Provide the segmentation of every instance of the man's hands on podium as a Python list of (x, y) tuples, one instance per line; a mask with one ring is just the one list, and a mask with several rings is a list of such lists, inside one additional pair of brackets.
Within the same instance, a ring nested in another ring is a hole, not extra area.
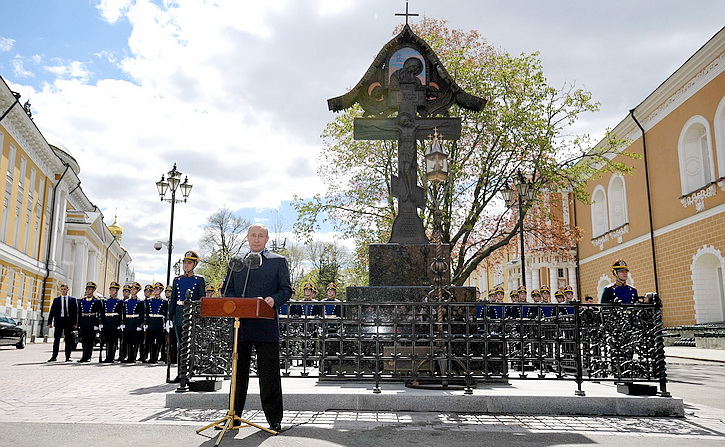
[(270, 307), (274, 308), (275, 303), (273, 298), (268, 296), (268, 297), (265, 298), (259, 297), (259, 299), (263, 299)]

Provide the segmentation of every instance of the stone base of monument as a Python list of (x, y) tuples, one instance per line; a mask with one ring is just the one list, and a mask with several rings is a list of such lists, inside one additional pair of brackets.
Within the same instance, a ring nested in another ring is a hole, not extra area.
[(630, 382), (624, 383), (617, 383), (617, 391), (623, 394), (639, 396), (653, 396), (657, 395), (657, 387), (652, 385), (632, 383)]
[[(514, 414), (640, 416), (655, 416), (684, 417), (683, 399), (671, 397), (625, 395), (618, 393), (615, 383), (598, 383), (584, 382), (583, 387), (586, 396), (575, 396), (576, 384), (572, 381), (512, 380), (508, 383), (478, 383), (471, 395), (465, 395), (463, 390), (434, 390), (406, 388), (403, 383), (381, 383), (381, 393), (374, 394), (374, 382), (320, 382), (312, 378), (284, 378), (282, 383), (286, 413), (298, 411), (421, 412)], [(166, 407), (180, 409), (215, 409), (222, 413), (228, 410), (230, 381), (226, 380), (221, 390), (216, 392), (166, 393)], [(251, 378), (245, 410), (261, 410), (257, 378)]]
[(194, 392), (208, 392), (217, 391), (221, 390), (222, 386), (222, 380), (196, 380), (188, 382), (189, 391)]

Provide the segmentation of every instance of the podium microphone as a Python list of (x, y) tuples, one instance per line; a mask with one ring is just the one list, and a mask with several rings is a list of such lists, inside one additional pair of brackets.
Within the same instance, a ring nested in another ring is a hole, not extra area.
[(244, 258), (243, 263), (246, 268), (247, 268), (247, 272), (243, 289), (242, 297), (246, 297), (246, 293), (250, 270), (259, 268), (262, 264), (262, 257), (260, 253), (249, 252)]

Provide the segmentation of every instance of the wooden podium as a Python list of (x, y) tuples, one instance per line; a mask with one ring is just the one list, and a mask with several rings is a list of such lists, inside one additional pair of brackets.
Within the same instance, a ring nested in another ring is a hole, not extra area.
[(203, 297), (201, 301), (201, 309), (200, 316), (205, 317), (234, 317), (234, 336), (232, 358), (232, 367), (229, 400), (229, 409), (226, 416), (196, 431), (198, 433), (213, 426), (221, 431), (214, 445), (218, 446), (226, 432), (235, 429), (252, 426), (274, 435), (278, 432), (248, 421), (235, 414), (234, 403), (236, 392), (236, 381), (238, 357), (238, 336), (240, 325), (240, 318), (275, 319), (275, 310), (266, 303), (263, 299), (255, 298), (227, 297)]

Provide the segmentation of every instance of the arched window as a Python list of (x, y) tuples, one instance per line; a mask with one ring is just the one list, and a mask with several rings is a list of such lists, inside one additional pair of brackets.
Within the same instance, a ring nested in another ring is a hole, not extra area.
[(592, 236), (595, 237), (601, 236), (609, 231), (606, 194), (604, 188), (599, 184), (594, 190), (592, 197), (591, 214), (592, 212)]
[(628, 219), (626, 193), (624, 178), (620, 175), (613, 175), (610, 180), (608, 190), (608, 199), (609, 223), (611, 229), (616, 229), (628, 223)]
[(718, 162), (718, 178), (722, 178), (725, 177), (725, 96), (723, 96), (717, 109), (715, 116), (715, 146)]
[(725, 267), (725, 260), (720, 251), (711, 246), (705, 245), (695, 254), (691, 266), (696, 323), (705, 323), (721, 321), (725, 318), (725, 281), (723, 277), (723, 271)]
[(701, 116), (694, 116), (684, 126), (679, 138), (678, 147), (682, 194), (686, 195), (705, 186), (714, 180), (714, 167), (712, 161), (712, 153), (710, 145), (710, 130), (708, 121)]

